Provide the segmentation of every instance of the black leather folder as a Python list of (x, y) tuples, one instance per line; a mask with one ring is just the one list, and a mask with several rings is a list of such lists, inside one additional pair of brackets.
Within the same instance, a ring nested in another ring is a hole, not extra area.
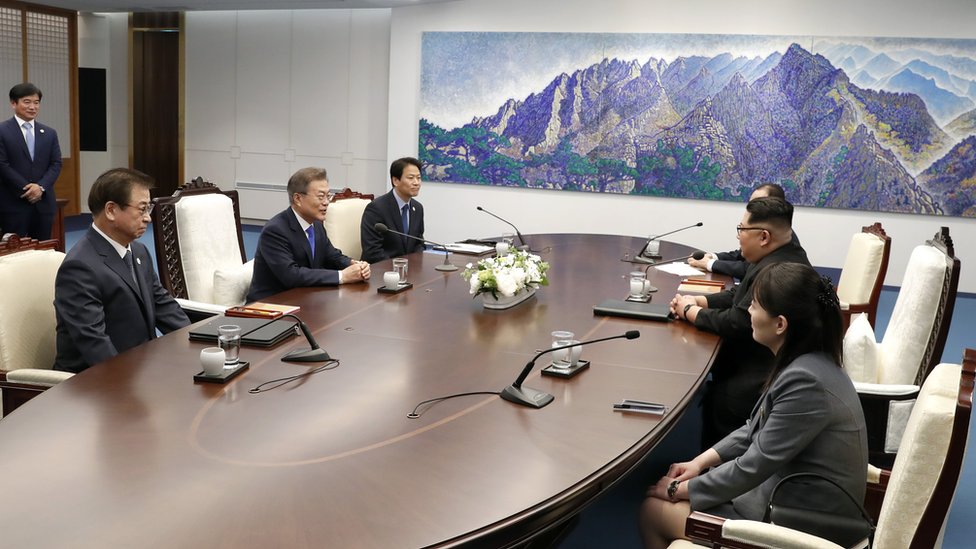
[(593, 310), (595, 315), (625, 317), (667, 322), (671, 320), (669, 305), (663, 304), (632, 302), (614, 299), (608, 299), (595, 306)]
[(222, 325), (240, 325), (242, 335), (241, 342), (242, 346), (270, 347), (295, 334), (295, 321), (291, 319), (284, 319), (270, 320), (261, 318), (231, 317), (220, 315), (193, 329), (189, 333), (189, 340), (216, 343), (218, 335), (218, 327)]

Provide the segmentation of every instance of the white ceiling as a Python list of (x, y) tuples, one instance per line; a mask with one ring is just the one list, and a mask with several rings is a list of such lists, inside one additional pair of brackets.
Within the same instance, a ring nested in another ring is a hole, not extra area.
[(173, 12), (227, 10), (254, 10), (329, 9), (393, 8), (421, 4), (446, 2), (458, 0), (41, 0), (40, 4), (82, 12)]

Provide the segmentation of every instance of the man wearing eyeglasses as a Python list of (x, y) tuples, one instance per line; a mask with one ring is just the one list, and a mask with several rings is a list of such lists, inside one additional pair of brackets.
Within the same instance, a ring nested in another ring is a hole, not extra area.
[(752, 282), (760, 270), (767, 265), (783, 262), (810, 264), (803, 247), (793, 243), (792, 223), (793, 206), (782, 198), (764, 197), (750, 201), (736, 230), (742, 254), (749, 266), (740, 284), (722, 292), (708, 295), (676, 295), (671, 302), (671, 312), (679, 318), (694, 324), (697, 328), (717, 334), (722, 337), (722, 345), (711, 369), (711, 380), (708, 384), (703, 398), (703, 419), (702, 448), (706, 449), (745, 423), (761, 394), (762, 388), (771, 371), (774, 357), (768, 348), (753, 340), (751, 321), (748, 309), (752, 300)]
[(351, 259), (331, 244), (323, 226), (323, 222), (332, 197), (325, 169), (311, 167), (298, 170), (290, 177), (287, 185), (290, 207), (273, 217), (264, 227), (260, 235), (254, 259), (254, 270), (247, 301), (256, 301), (292, 288), (316, 286), (330, 286), (364, 281), (370, 278), (370, 268), (368, 263)]
[(373, 263), (386, 259), (405, 255), (424, 248), (423, 242), (390, 232), (382, 234), (374, 228), (377, 223), (382, 223), (390, 228), (420, 239), (424, 239), (424, 212), (422, 204), (416, 200), (422, 184), (422, 165), (417, 158), (405, 157), (396, 160), (391, 164), (390, 173), (392, 189), (387, 193), (377, 198), (367, 205), (362, 217), (361, 228), (362, 260)]
[(149, 190), (155, 185), (151, 177), (135, 170), (119, 168), (103, 173), (94, 183), (88, 198), (88, 204), (93, 216), (92, 228), (68, 252), (57, 273), (55, 285), (55, 305), (57, 325), (57, 352), (54, 369), (73, 372), (79, 372), (156, 337), (156, 330), (166, 333), (189, 325), (189, 319), (173, 298), (160, 284), (147, 248), (137, 240), (147, 230), (153, 205)]

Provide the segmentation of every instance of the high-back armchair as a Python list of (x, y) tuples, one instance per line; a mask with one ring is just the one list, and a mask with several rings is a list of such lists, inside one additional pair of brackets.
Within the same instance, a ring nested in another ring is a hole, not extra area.
[(0, 244), (0, 389), (4, 416), (49, 387), (70, 377), (71, 373), (52, 370), (56, 352), (56, 319), (54, 305), (55, 277), (66, 254), (55, 249), (59, 242), (55, 240), (40, 241), (8, 234)]
[(959, 281), (960, 261), (954, 255), (953, 243), (947, 227), (942, 227), (934, 238), (915, 248), (910, 257), (902, 285), (882, 341), (876, 342), (874, 332), (866, 318), (859, 316), (853, 319), (844, 339), (844, 364), (861, 397), (867, 423), (872, 462), (882, 465), (890, 465), (919, 386), (931, 370), (941, 359), (949, 329)]
[(892, 240), (887, 235), (879, 222), (872, 225), (863, 227), (862, 231), (852, 236), (837, 288), (837, 294), (841, 304), (845, 328), (849, 325), (851, 317), (856, 314), (866, 313), (872, 328), (875, 324), (880, 294), (888, 267)]
[(331, 243), (349, 257), (358, 260), (362, 254), (362, 249), (360, 235), (360, 225), (365, 208), (375, 196), (371, 194), (362, 194), (346, 188), (334, 195), (333, 201), (329, 206), (324, 222), (325, 229)]
[(237, 190), (223, 191), (213, 184), (198, 178), (176, 189), (172, 196), (155, 198), (152, 215), (158, 272), (161, 284), (172, 294), (193, 320), (220, 313), (228, 307), (243, 304), (250, 282), (253, 265), (246, 261), (241, 225)]
[[(966, 349), (962, 364), (941, 364), (934, 368), (923, 384), (903, 437), (893, 469), (881, 473), (878, 481), (869, 480), (868, 488), (877, 483), (884, 494), (873, 547), (880, 549), (918, 549), (935, 547), (940, 538), (957, 485), (965, 454), (972, 411), (976, 350)], [(763, 547), (820, 548), (840, 547), (818, 537), (779, 526), (747, 520), (727, 520), (696, 511), (688, 519), (685, 532), (691, 539), (718, 547), (749, 549)], [(688, 542), (682, 540), (671, 547), (689, 547)]]

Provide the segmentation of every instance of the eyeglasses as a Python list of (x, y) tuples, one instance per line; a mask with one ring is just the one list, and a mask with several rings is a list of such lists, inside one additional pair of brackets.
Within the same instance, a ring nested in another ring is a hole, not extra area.
[(324, 193), (320, 193), (313, 195), (309, 193), (303, 193), (299, 193), (316, 199), (320, 203), (330, 203), (334, 200), (335, 194), (334, 192)]
[(742, 231), (757, 230), (763, 231), (768, 229), (764, 227), (750, 227), (738, 225), (736, 228), (737, 234), (737, 235), (741, 234)]
[(150, 215), (153, 210), (155, 206), (155, 203), (150, 203), (146, 204), (119, 204), (119, 208), (123, 209), (130, 207), (135, 209), (139, 212), (140, 216)]

